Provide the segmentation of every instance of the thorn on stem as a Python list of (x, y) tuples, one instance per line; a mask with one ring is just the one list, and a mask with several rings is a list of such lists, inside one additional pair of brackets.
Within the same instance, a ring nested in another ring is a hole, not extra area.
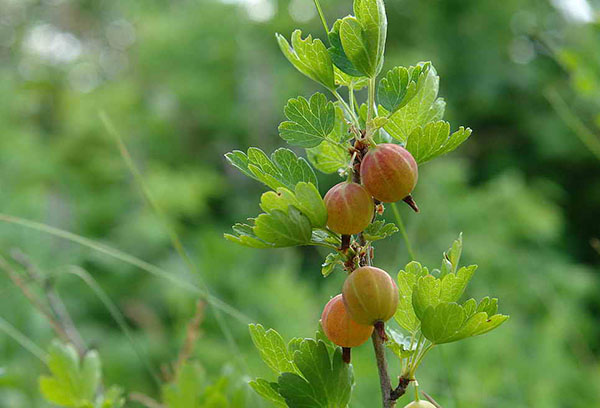
[(343, 347), (342, 350), (342, 359), (346, 364), (350, 364), (351, 360), (351, 348)]
[(420, 211), (415, 201), (411, 195), (409, 195), (402, 200), (406, 203), (417, 213)]

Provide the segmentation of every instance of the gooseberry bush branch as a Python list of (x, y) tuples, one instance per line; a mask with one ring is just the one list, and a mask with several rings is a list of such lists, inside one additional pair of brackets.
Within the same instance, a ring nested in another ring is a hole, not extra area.
[[(417, 183), (419, 166), (454, 150), (469, 138), (472, 129), (462, 126), (452, 133), (450, 123), (443, 120), (445, 101), (438, 97), (439, 77), (431, 62), (421, 62), (409, 67), (396, 66), (382, 75), (387, 28), (384, 0), (354, 0), (353, 14), (337, 20), (329, 27), (318, 1), (314, 1), (328, 36), (322, 40), (295, 30), (290, 39), (276, 33), (276, 39), (284, 55), (297, 70), (329, 91), (334, 100), (319, 92), (307, 98), (301, 96), (289, 100), (283, 110), (287, 120), (279, 124), (279, 136), (292, 146), (305, 149), (307, 160), (288, 148), (277, 149), (270, 155), (255, 147), (225, 154), (227, 160), (245, 175), (262, 183), (269, 189), (260, 198), (262, 213), (244, 223), (235, 224), (226, 239), (245, 246), (262, 249), (312, 245), (331, 249), (320, 270), (324, 278), (339, 270), (347, 274), (341, 293), (331, 299), (324, 308), (315, 338), (296, 338), (287, 342), (273, 329), (267, 330), (258, 324), (250, 326), (251, 337), (263, 360), (273, 371), (276, 381), (259, 378), (249, 383), (260, 396), (281, 407), (348, 407), (354, 385), (350, 350), (372, 339), (380, 380), (383, 408), (393, 408), (412, 382), (416, 399), (409, 407), (428, 407), (431, 402), (419, 400), (416, 372), (432, 347), (490, 332), (509, 318), (497, 312), (497, 299), (459, 301), (476, 269), (475, 265), (459, 266), (463, 243), (461, 235), (443, 255), (440, 268), (430, 269), (415, 260), (405, 228), (395, 203), (402, 200), (419, 213), (413, 193)], [(385, 271), (374, 266), (374, 243), (398, 232), (400, 228), (411, 258), (394, 279)], [(322, 198), (315, 169), (325, 174), (338, 173), (343, 181), (330, 188)], [(402, 369), (393, 385), (386, 359), (386, 348), (400, 360)], [(385, 222), (385, 206), (390, 202), (397, 225)], [(367, 96), (362, 105), (356, 98), (355, 92), (365, 88)], [(385, 323), (393, 317), (402, 332)], [(343, 98), (342, 87), (347, 89), (348, 100)]]

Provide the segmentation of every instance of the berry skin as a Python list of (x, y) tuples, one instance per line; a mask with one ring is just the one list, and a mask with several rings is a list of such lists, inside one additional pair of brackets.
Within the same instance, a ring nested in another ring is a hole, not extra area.
[(328, 302), (323, 311), (321, 318), (321, 323), (323, 330), (328, 338), (336, 345), (347, 348), (356, 347), (367, 341), (370, 337), (373, 331), (373, 327), (359, 324), (353, 321), (347, 312), (342, 299), (342, 295), (339, 294)]
[(324, 201), (327, 209), (328, 217), (327, 226), (333, 231), (340, 234), (347, 235), (357, 234), (365, 229), (370, 223), (374, 214), (374, 202), (368, 191), (362, 186), (353, 182), (341, 182), (330, 189), (324, 197)]
[(367, 324), (372, 325), (378, 322), (384, 322), (388, 320), (395, 314), (399, 299), (398, 287), (388, 273), (381, 269), (369, 266), (365, 266), (357, 269), (349, 275), (344, 283), (342, 293), (345, 306), (353, 320), (361, 324)]
[(418, 167), (416, 162), (412, 155), (405, 149), (398, 145), (390, 143), (378, 144), (375, 148), (368, 151), (361, 163), (360, 175), (362, 183), (373, 197), (382, 202), (395, 202), (401, 200), (410, 195), (416, 185), (418, 177)]
[(428, 401), (422, 400), (418, 400), (420, 401), (414, 401), (406, 405), (404, 408), (436, 408), (433, 404)]

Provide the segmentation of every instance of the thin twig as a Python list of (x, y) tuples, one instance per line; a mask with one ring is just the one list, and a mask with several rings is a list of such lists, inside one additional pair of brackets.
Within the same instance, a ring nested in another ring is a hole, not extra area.
[(200, 337), (200, 325), (204, 318), (205, 303), (199, 299), (196, 304), (196, 310), (194, 315), (188, 324), (186, 331), (186, 336), (182, 347), (179, 353), (177, 361), (175, 365), (175, 375), (178, 375), (183, 365), (191, 356), (194, 350), (197, 339)]
[(383, 406), (385, 408), (393, 408), (395, 405), (395, 401), (392, 401), (390, 397), (392, 391), (390, 378), (389, 376), (385, 353), (385, 347), (378, 331), (374, 329), (372, 336), (372, 341), (374, 349), (378, 371), (379, 375)]
[(48, 304), (50, 309), (67, 336), (69, 343), (73, 344), (80, 356), (84, 356), (87, 350), (87, 348), (83, 339), (76, 327), (64, 303), (55, 288), (54, 280), (46, 278), (28, 256), (18, 249), (11, 250), (11, 257), (24, 268), (30, 279), (38, 284), (44, 292)]
[(424, 391), (421, 391), (421, 392), (426, 399), (430, 402), (437, 408), (442, 408), (442, 406), (433, 399), (429, 394)]

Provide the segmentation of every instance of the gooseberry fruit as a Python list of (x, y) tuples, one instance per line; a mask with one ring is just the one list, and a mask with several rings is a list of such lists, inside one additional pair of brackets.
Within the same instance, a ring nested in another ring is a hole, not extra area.
[(341, 293), (330, 300), (324, 308), (321, 318), (321, 325), (326, 336), (334, 343), (339, 346), (346, 348), (356, 347), (362, 344), (369, 339), (373, 331), (373, 327), (359, 324), (352, 320), (348, 314), (341, 295)]
[(353, 271), (345, 280), (342, 293), (344, 303), (352, 319), (360, 324), (366, 324), (373, 325), (379, 322), (384, 322), (388, 320), (395, 314), (399, 299), (398, 287), (388, 273), (381, 269), (370, 266), (363, 266)]
[(347, 235), (357, 234), (365, 229), (371, 223), (374, 213), (374, 203), (373, 199), (367, 190), (359, 184), (352, 182), (341, 182), (330, 189), (325, 195), (324, 200), (327, 209), (328, 217), (327, 226), (333, 231), (340, 234)]
[(378, 200), (382, 202), (395, 202), (401, 200), (410, 195), (416, 185), (418, 177), (418, 169), (417, 164), (411, 153), (399, 145), (390, 143), (383, 143), (369, 150), (362, 160), (361, 164), (360, 173), (362, 183), (371, 195)]
[(431, 402), (423, 400), (418, 400), (420, 401), (414, 401), (406, 405), (404, 408), (437, 408)]

